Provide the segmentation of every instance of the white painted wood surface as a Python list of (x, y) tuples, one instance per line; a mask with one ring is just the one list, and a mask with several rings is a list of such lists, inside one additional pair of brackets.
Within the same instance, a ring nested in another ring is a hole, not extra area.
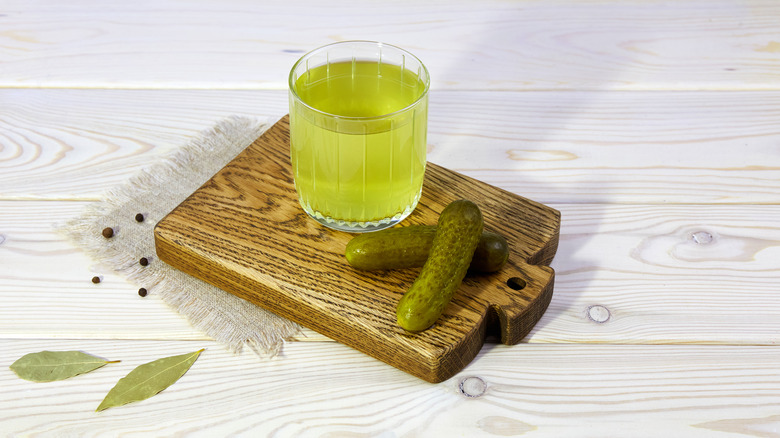
[[(261, 363), (251, 356), (233, 357), (210, 342), (45, 340), (21, 341), (0, 341), (0, 360), (6, 362), (31, 350), (46, 348), (82, 349), (107, 359), (123, 361), (65, 381), (37, 384), (0, 373), (3, 391), (20, 396), (0, 399), (0, 420), (6, 429), (33, 436), (133, 435), (350, 437), (355, 436), (514, 436), (518, 435), (655, 437), (665, 435), (693, 437), (774, 436), (780, 397), (780, 379), (776, 347), (722, 346), (669, 346), (521, 344), (517, 346), (486, 346), (466, 371), (441, 384), (431, 385), (337, 343), (290, 343), (281, 357)], [(186, 353), (204, 347), (208, 348), (180, 381), (149, 400), (101, 412), (93, 412), (111, 386), (134, 367), (164, 355)]]
[[(780, 199), (780, 91), (746, 92), (485, 92), (444, 90), (431, 92), (428, 160), (544, 203), (617, 203), (756, 204), (777, 203)], [(194, 134), (213, 125), (216, 120), (236, 114), (274, 121), (288, 110), (286, 91), (114, 90), (60, 90), (0, 89), (0, 123), (7, 144), (1, 152), (0, 195), (4, 199), (98, 199), (105, 190), (126, 180), (133, 173), (186, 142)]]
[(0, 85), (26, 87), (107, 88), (263, 88), (284, 89), (291, 64), (306, 50), (338, 40), (363, 39), (382, 41), (410, 49), (431, 68), (433, 88), (495, 90), (520, 89), (739, 89), (760, 90), (776, 87), (779, 6), (774, 0), (648, 0), (624, 2), (596, 0), (472, 1), (371, 1), (365, 4), (308, 0), (291, 3), (236, 0), (218, 4), (206, 1), (168, 1), (140, 0), (125, 4), (83, 0), (70, 2), (9, 0), (3, 1), (3, 73)]
[[(0, 8), (0, 435), (17, 436), (590, 436), (780, 437), (780, 105), (780, 4), (773, 1), (553, 1), (355, 2), (140, 2), (121, 3), (5, 0)], [(554, 298), (546, 315), (522, 344), (511, 347), (489, 344), (463, 372), (438, 386), (425, 383), (308, 330), (274, 359), (266, 362), (247, 352), (233, 357), (153, 296), (139, 298), (136, 287), (71, 246), (51, 229), (146, 165), (152, 164), (222, 118), (237, 114), (273, 121), (287, 112), (286, 73), (302, 52), (328, 42), (352, 38), (381, 40), (408, 48), (421, 57), (433, 74), (428, 141), (431, 161), (560, 209), (563, 216)], [(152, 399), (99, 413), (92, 412), (108, 389), (133, 366), (167, 355), (188, 352), (208, 348), (181, 381)], [(78, 349), (122, 362), (67, 381), (38, 385), (16, 378), (7, 366), (22, 354), (43, 350)], [(460, 391), (476, 391), (484, 381), (485, 393), (471, 398)], [(89, 281), (95, 274), (104, 278), (97, 286)]]

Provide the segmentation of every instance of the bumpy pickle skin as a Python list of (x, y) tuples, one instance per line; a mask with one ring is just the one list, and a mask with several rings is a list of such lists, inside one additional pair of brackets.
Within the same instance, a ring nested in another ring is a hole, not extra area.
[(404, 329), (410, 332), (419, 332), (428, 328), (438, 320), (465, 276), (482, 233), (483, 223), (481, 212), (473, 202), (466, 200), (458, 200), (449, 204), (440, 215), (437, 229), (429, 255), (418, 277), (399, 302), (397, 309), (397, 322)]
[[(401, 269), (422, 267), (428, 258), (437, 228), (435, 225), (412, 225), (404, 227), (387, 229), (373, 233), (360, 234), (349, 241), (346, 247), (345, 255), (348, 262), (354, 268), (367, 271)], [(509, 251), (506, 239), (501, 235), (483, 230), (469, 268), (470, 272), (486, 273), (495, 272), (501, 269), (507, 261)]]

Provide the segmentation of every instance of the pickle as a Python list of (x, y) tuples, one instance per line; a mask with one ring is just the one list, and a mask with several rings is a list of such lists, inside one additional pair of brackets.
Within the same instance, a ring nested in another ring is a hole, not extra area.
[(499, 271), (506, 263), (508, 259), (509, 251), (508, 245), (506, 239), (502, 236), (495, 233), (483, 231), (471, 262), (469, 271), (487, 273)]
[(363, 270), (379, 270), (400, 269), (423, 266), (428, 256), (436, 231), (436, 226), (420, 225), (386, 229), (378, 232), (361, 234), (351, 239), (347, 244), (345, 254), (347, 261), (352, 267)]
[(404, 329), (411, 332), (417, 332), (427, 329), (439, 318), (463, 279), (468, 269), (481, 235), (483, 226), (481, 212), (473, 202), (466, 200), (458, 200), (449, 204), (440, 215), (437, 228), (429, 255), (418, 277), (399, 302), (397, 309), (397, 322)]
[[(364, 270), (385, 270), (421, 267), (426, 263), (437, 228), (435, 225), (413, 225), (399, 228), (392, 228), (372, 233), (362, 234), (355, 237), (347, 244), (345, 253), (348, 263), (354, 268)], [(486, 273), (495, 272), (501, 269), (508, 259), (508, 245), (503, 236), (483, 230), (468, 271)]]

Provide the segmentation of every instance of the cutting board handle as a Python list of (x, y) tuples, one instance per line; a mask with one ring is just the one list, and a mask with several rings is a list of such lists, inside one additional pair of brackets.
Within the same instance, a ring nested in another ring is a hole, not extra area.
[[(551, 300), (554, 283), (555, 273), (553, 269), (547, 266), (522, 264), (515, 266), (506, 266), (499, 274), (499, 278), (491, 284), (496, 288), (490, 291), (482, 291), (487, 298), (488, 310), (486, 317), (486, 335), (498, 336), (503, 344), (511, 345), (519, 343), (531, 330), (544, 313)], [(528, 297), (539, 297), (533, 301)]]

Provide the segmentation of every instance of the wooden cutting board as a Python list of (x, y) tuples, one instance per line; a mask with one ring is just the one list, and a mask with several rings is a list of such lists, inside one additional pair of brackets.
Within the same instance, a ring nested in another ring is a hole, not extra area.
[(156, 225), (155, 236), (158, 257), (172, 266), (427, 381), (440, 382), (459, 372), (476, 356), (488, 335), (498, 337), (503, 344), (516, 344), (528, 333), (546, 310), (553, 293), (554, 271), (548, 266), (554, 256), (559, 239), (560, 213), (556, 210), (428, 162), (422, 196), (414, 213), (401, 224), (436, 224), (440, 212), (451, 201), (461, 198), (473, 200), (483, 212), (484, 229), (505, 235), (511, 248), (508, 264), (498, 273), (467, 276), (436, 325), (418, 334), (407, 333), (396, 324), (396, 304), (418, 274), (419, 269), (363, 273), (350, 267), (344, 258), (345, 246), (353, 235), (323, 227), (305, 214), (298, 202), (291, 173), (288, 116), (284, 117)]

